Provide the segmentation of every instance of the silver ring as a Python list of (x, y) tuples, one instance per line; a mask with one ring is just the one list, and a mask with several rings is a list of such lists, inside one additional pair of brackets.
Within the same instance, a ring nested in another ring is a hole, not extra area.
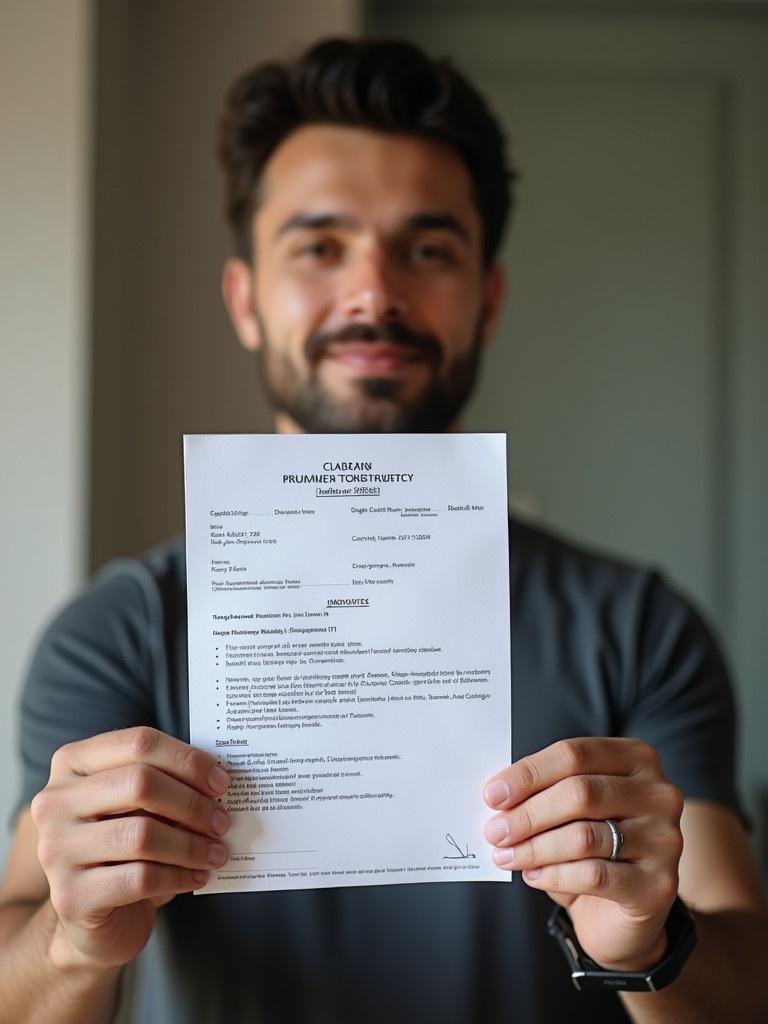
[(624, 844), (624, 837), (616, 822), (611, 819), (604, 819), (611, 832), (612, 846), (611, 853), (609, 857), (609, 861), (614, 862), (618, 859)]

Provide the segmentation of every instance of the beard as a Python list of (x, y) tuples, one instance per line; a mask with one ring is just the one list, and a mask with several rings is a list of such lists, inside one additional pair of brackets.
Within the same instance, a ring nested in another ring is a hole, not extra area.
[[(470, 349), (448, 362), (438, 341), (431, 335), (417, 332), (399, 323), (378, 325), (355, 324), (333, 332), (315, 332), (305, 342), (306, 374), (298, 373), (287, 352), (278, 350), (269, 338), (263, 318), (256, 312), (263, 343), (260, 352), (262, 380), (275, 411), (286, 414), (307, 433), (372, 433), (443, 432), (454, 424), (474, 386), (479, 368), (482, 343), (482, 322), (478, 317)], [(416, 394), (406, 395), (406, 381), (388, 376), (362, 376), (352, 383), (356, 393), (345, 397), (334, 395), (321, 379), (319, 368), (326, 346), (352, 340), (389, 343), (402, 346), (426, 364), (430, 371), (428, 380)]]

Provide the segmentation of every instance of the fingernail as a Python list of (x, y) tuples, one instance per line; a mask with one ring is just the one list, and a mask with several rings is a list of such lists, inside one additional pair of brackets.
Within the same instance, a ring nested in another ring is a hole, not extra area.
[(508, 834), (508, 828), (506, 820), (502, 816), (498, 816), (487, 822), (484, 829), (485, 836), (488, 841), (495, 844), (504, 840)]
[(485, 788), (484, 796), (486, 801), (489, 805), (494, 807), (499, 806), (508, 800), (510, 796), (509, 788), (506, 782), (497, 779), (489, 783)]
[(540, 877), (542, 869), (540, 868), (530, 868), (522, 872), (523, 876), (526, 881), (535, 881)]
[(212, 830), (215, 835), (223, 835), (229, 827), (230, 822), (229, 817), (226, 812), (218, 808), (213, 814), (212, 819)]
[(209, 845), (208, 854), (208, 863), (214, 867), (219, 867), (227, 860), (227, 852), (223, 844), (215, 843)]
[(493, 850), (493, 859), (497, 866), (502, 867), (508, 867), (514, 862), (515, 856), (515, 847), (510, 847), (508, 848)]
[(207, 882), (209, 877), (209, 872), (206, 870), (194, 870), (193, 873), (193, 878), (195, 882), (199, 884), (203, 884)]
[(218, 766), (214, 766), (210, 771), (208, 775), (208, 783), (210, 788), (217, 793), (223, 793), (229, 785), (230, 781), (229, 777), (225, 770)]

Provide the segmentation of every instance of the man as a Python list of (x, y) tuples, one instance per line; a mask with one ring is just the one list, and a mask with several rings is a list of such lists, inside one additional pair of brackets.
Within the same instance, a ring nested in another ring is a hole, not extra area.
[[(513, 884), (411, 885), (192, 898), (190, 894), (226, 856), (228, 818), (219, 801), (229, 781), (212, 757), (188, 746), (184, 566), (179, 542), (108, 570), (60, 616), (41, 643), (25, 693), (22, 743), (26, 774), (0, 912), (0, 1021), (107, 1021), (115, 1006), (122, 967), (136, 958), (153, 932), (158, 946), (139, 982), (139, 1021), (291, 1020), (332, 1021), (647, 1021), (763, 1020), (768, 1000), (764, 964), (768, 943), (768, 912), (745, 836), (732, 777), (732, 707), (721, 659), (696, 613), (650, 573), (577, 550), (550, 536), (511, 524), (511, 556), (515, 763), (486, 782), (489, 852), (501, 867), (522, 874)], [(243, 75), (230, 94), (220, 139), (239, 254), (224, 266), (223, 294), (241, 342), (259, 355), (279, 431), (455, 430), (501, 300), (502, 276), (494, 260), (511, 197), (501, 134), (481, 99), (456, 72), (405, 44), (327, 41), (290, 67), (268, 66)], [(606, 972), (651, 974), (671, 957), (673, 979), (661, 992), (577, 993), (545, 923), (553, 902), (567, 909), (575, 937), (601, 978)], [(677, 891), (695, 910), (697, 943), (687, 960), (674, 927)]]

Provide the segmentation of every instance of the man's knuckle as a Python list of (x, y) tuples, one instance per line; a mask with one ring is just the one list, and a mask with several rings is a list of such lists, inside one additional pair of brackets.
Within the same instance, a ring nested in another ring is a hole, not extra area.
[(204, 818), (203, 799), (201, 795), (197, 791), (190, 789), (187, 796), (187, 802), (186, 811), (191, 821), (198, 822), (202, 822)]
[(71, 751), (74, 744), (68, 743), (55, 750), (51, 758), (51, 775), (58, 774), (67, 768), (71, 754)]
[(157, 730), (149, 726), (141, 726), (130, 727), (124, 734), (130, 757), (137, 761), (144, 761), (153, 755), (159, 742), (161, 735)]
[(644, 741), (640, 741), (640, 755), (643, 761), (651, 767), (655, 772), (660, 772), (661, 768), (661, 762), (659, 753), (654, 746), (649, 743)]
[(50, 789), (47, 787), (38, 792), (32, 799), (30, 806), (30, 811), (33, 822), (39, 827), (43, 824), (50, 813), (52, 809), (52, 805), (55, 799)]
[(154, 771), (145, 764), (136, 764), (130, 770), (127, 777), (128, 798), (137, 806), (142, 806), (149, 801), (154, 792), (156, 783)]
[(608, 886), (610, 881), (610, 877), (607, 863), (603, 860), (597, 859), (592, 861), (588, 862), (586, 869), (586, 884), (590, 891), (595, 892), (599, 892), (605, 890)]
[(653, 845), (654, 850), (665, 855), (672, 854), (681, 853), (683, 845), (683, 836), (679, 827), (672, 823), (663, 822), (654, 830)]
[(566, 775), (580, 774), (587, 766), (589, 756), (587, 746), (582, 739), (569, 738), (561, 741), (557, 745), (558, 761)]
[(652, 804), (659, 813), (673, 821), (679, 821), (683, 808), (684, 798), (682, 792), (677, 786), (665, 781), (660, 781), (649, 791)]
[(655, 898), (659, 903), (663, 904), (672, 903), (678, 891), (678, 877), (676, 873), (662, 871), (655, 874), (652, 885), (652, 891)]
[(153, 851), (155, 836), (155, 827), (152, 820), (142, 815), (125, 819), (125, 844), (126, 852), (139, 857), (147, 855)]
[(529, 806), (524, 804), (516, 810), (516, 823), (517, 829), (524, 834), (532, 834), (537, 832), (535, 818)]
[(529, 757), (524, 757), (518, 762), (517, 769), (520, 776), (521, 787), (525, 790), (529, 791), (538, 789), (541, 779), (540, 773), (533, 759)]
[(645, 740), (636, 738), (628, 742), (633, 762), (639, 766), (646, 767), (658, 760), (658, 756), (654, 747)]
[(587, 821), (579, 822), (575, 827), (575, 836), (574, 851), (577, 859), (582, 859), (595, 854), (597, 851), (598, 842), (595, 829), (592, 823)]
[(155, 865), (146, 861), (137, 860), (126, 865), (124, 876), (124, 887), (127, 895), (138, 899), (144, 897), (152, 892), (157, 870)]
[(667, 848), (670, 854), (675, 860), (679, 860), (683, 852), (684, 846), (684, 838), (680, 829), (674, 829), (669, 832), (667, 843)]
[(198, 760), (199, 756), (196, 750), (190, 746), (183, 746), (177, 753), (175, 759), (175, 769), (178, 776), (182, 778), (189, 779), (195, 778), (199, 774), (198, 765)]
[(541, 846), (538, 837), (534, 836), (529, 839), (515, 845), (515, 859), (524, 865), (537, 863), (541, 852)]
[(591, 805), (594, 795), (594, 784), (588, 776), (578, 775), (567, 780), (567, 787), (566, 791), (568, 802), (576, 812), (583, 813), (587, 811)]
[(679, 822), (683, 812), (684, 804), (684, 794), (680, 788), (672, 784), (665, 785), (665, 800), (668, 811), (676, 822)]

